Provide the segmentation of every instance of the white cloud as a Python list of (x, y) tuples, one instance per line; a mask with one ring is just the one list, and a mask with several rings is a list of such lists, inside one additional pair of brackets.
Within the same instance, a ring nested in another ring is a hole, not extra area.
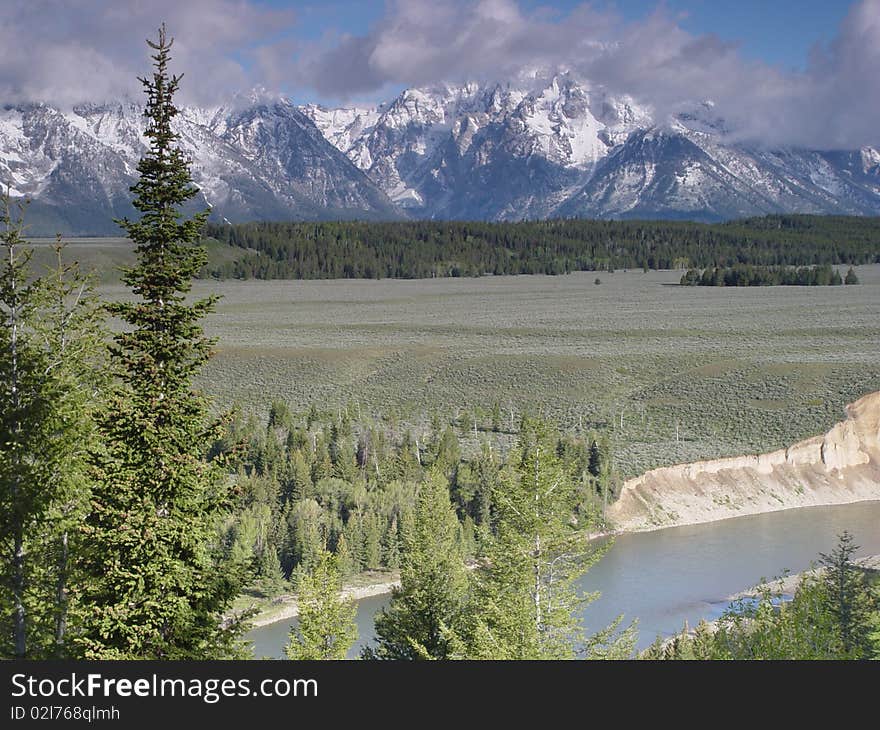
[(627, 23), (611, 12), (600, 12), (585, 3), (561, 18), (543, 11), (525, 13), (515, 0), (438, 1), (400, 0), (391, 4), (385, 17), (364, 36), (340, 36), (334, 42), (306, 49), (290, 73), (323, 95), (363, 94), (386, 84), (420, 85), (434, 81), (510, 77), (523, 67), (569, 68), (615, 92), (632, 94), (664, 114), (685, 101), (711, 99), (722, 116), (744, 136), (772, 144), (791, 144), (830, 148), (847, 148), (880, 143), (876, 121), (880, 114), (880, 0), (863, 0), (854, 5), (829, 48), (815, 50), (804, 73), (790, 73), (765, 64), (745, 60), (736, 46), (713, 35), (696, 36), (684, 31), (662, 7), (641, 21)]
[(139, 95), (142, 89), (136, 77), (149, 71), (149, 51), (144, 38), (155, 39), (158, 26), (164, 21), (175, 40), (173, 51), (173, 70), (186, 72), (180, 96), (185, 101), (208, 101), (223, 93), (237, 90), (254, 82), (245, 64), (234, 53), (248, 54), (252, 45), (265, 42), (274, 32), (293, 23), (291, 13), (266, 9), (242, 0), (90, 0), (86, 3), (61, 0), (5, 0), (0, 36), (4, 62), (0, 66), (0, 98), (8, 104), (23, 101), (45, 101), (58, 104), (71, 104), (86, 100), (102, 100)]
[(141, 95), (136, 77), (150, 70), (145, 41), (164, 19), (175, 38), (173, 70), (185, 72), (181, 101), (206, 103), (259, 83), (274, 89), (310, 89), (323, 100), (375, 97), (394, 87), (470, 79), (501, 80), (517, 76), (524, 68), (568, 68), (615, 92), (631, 94), (664, 114), (685, 101), (712, 99), (718, 112), (743, 135), (772, 145), (790, 144), (824, 148), (851, 148), (880, 142), (880, 0), (862, 0), (853, 5), (832, 44), (814, 49), (804, 72), (794, 73), (743, 58), (736, 46), (711, 35), (690, 35), (662, 8), (634, 23), (584, 3), (565, 15), (545, 8), (527, 12), (516, 0), (390, 0), (382, 19), (359, 36), (328, 32), (322, 40), (305, 43), (294, 40), (294, 16), (248, 0), (93, 0), (85, 4), (51, 0), (6, 0), (0, 38), (4, 62), (0, 67), (0, 98), (7, 103), (37, 100), (63, 104)]

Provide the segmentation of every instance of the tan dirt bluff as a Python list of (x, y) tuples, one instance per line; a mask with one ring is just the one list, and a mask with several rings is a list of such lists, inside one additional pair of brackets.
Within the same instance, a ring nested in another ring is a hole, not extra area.
[(643, 531), (800, 507), (833, 505), (880, 499), (880, 391), (865, 396), (846, 407), (847, 418), (830, 429), (826, 434), (801, 441), (787, 448), (768, 453), (696, 462), (655, 469), (624, 483), (619, 499), (608, 510), (608, 521), (616, 531)]

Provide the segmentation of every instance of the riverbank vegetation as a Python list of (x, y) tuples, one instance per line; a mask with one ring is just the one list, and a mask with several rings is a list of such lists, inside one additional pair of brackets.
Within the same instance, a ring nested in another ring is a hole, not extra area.
[(595, 635), (585, 636), (577, 613), (596, 596), (580, 595), (574, 584), (611, 544), (595, 549), (589, 542), (592, 520), (576, 518), (580, 499), (577, 481), (571, 476), (560, 454), (556, 435), (541, 422), (525, 424), (518, 445), (488, 490), (492, 520), (481, 541), (483, 556), (469, 566), (459, 521), (442, 469), (431, 467), (418, 487), (411, 515), (402, 521), (401, 585), (392, 592), (390, 604), (375, 617), (377, 643), (364, 649), (361, 658), (377, 660), (526, 659), (621, 658), (631, 655), (636, 636), (632, 626), (619, 631), (620, 618)]
[(669, 640), (660, 639), (641, 655), (645, 659), (678, 660), (694, 659), (699, 660), (831, 660), (880, 659), (880, 579), (876, 573), (859, 565), (852, 557), (858, 549), (849, 533), (843, 532), (831, 554), (821, 554), (817, 569), (802, 575), (791, 598), (784, 595), (781, 588), (770, 584), (762, 586), (757, 595), (739, 598), (714, 625), (703, 621), (692, 633), (685, 627), (679, 635)]
[[(230, 559), (255, 566), (251, 592), (268, 597), (295, 589), (302, 575), (312, 569), (325, 546), (336, 555), (343, 580), (364, 571), (400, 569), (405, 534), (411, 527), (422, 483), (441, 484), (445, 499), (453, 505), (455, 521), (448, 534), (468, 562), (485, 555), (493, 537), (499, 483), (517, 461), (517, 450), (506, 453), (493, 449), (487, 436), (494, 434), (492, 419), (478, 424), (487, 437), (481, 447), (469, 454), (462, 451), (460, 435), (475, 427), (469, 413), (457, 422), (444, 422), (434, 415), (428, 428), (415, 434), (408, 428), (360, 417), (354, 405), (335, 413), (320, 412), (316, 407), (296, 416), (281, 402), (274, 403), (265, 419), (232, 413), (224, 437), (213, 444), (209, 456), (226, 464), (237, 495), (237, 505), (223, 524), (223, 541)], [(614, 500), (621, 482), (614, 471), (608, 441), (599, 432), (580, 436), (562, 433), (540, 419), (525, 416), (515, 425), (519, 442), (540, 427), (573, 493), (569, 520), (599, 530), (605, 505)]]

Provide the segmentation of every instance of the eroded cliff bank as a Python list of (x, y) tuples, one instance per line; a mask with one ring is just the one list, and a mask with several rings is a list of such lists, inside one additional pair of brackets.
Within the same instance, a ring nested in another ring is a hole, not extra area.
[(651, 530), (669, 526), (700, 523), (733, 517), (799, 507), (841, 504), (880, 499), (880, 392), (875, 392), (846, 407), (847, 418), (822, 435), (807, 439), (787, 448), (765, 454), (744, 456), (698, 462), (655, 469), (625, 483), (618, 501), (608, 509), (608, 519), (615, 529), (627, 531)]

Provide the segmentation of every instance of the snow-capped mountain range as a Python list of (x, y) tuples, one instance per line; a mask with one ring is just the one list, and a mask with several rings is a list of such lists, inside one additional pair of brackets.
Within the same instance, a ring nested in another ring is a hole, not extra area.
[[(184, 108), (175, 121), (182, 148), (190, 159), (192, 172), (200, 193), (192, 209), (211, 207), (213, 219), (229, 221), (400, 217), (400, 211), (374, 183), (323, 136), (307, 116), (285, 99), (252, 95), (229, 106), (208, 109)], [(142, 108), (132, 104), (83, 105), (64, 111), (44, 104), (4, 108), (0, 113), (0, 183), (8, 185), (12, 196), (26, 196), (32, 200), (26, 216), (31, 235), (72, 234), (119, 234), (112, 218), (134, 215), (129, 188), (137, 178), (136, 164), (145, 151)]]
[[(831, 152), (792, 148), (771, 149), (741, 140), (708, 102), (690, 104), (663, 120), (627, 96), (616, 96), (565, 73), (524, 77), (516, 83), (474, 83), (406, 89), (394, 101), (372, 108), (329, 109), (316, 105), (296, 106), (284, 98), (257, 91), (215, 108), (185, 108), (176, 120), (182, 146), (191, 159), (194, 178), (201, 190), (199, 206), (210, 205), (215, 221), (416, 217), (420, 218), (503, 220), (565, 216), (715, 220), (777, 212), (880, 215), (880, 153), (872, 148)], [(128, 102), (59, 109), (43, 103), (0, 110), (0, 179), (14, 195), (31, 197), (32, 233), (112, 233), (118, 231), (111, 218), (132, 214), (129, 189), (136, 176), (135, 167), (144, 150), (142, 108)]]

